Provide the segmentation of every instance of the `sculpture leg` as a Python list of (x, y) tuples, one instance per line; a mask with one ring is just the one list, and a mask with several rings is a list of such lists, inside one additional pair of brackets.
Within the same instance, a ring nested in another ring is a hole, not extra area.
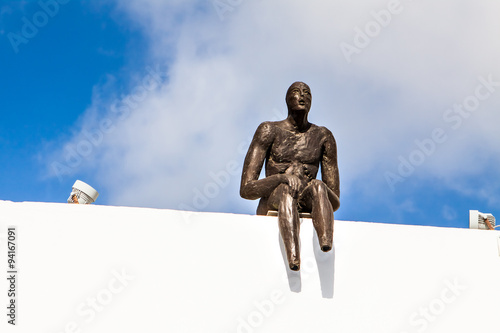
[(296, 271), (300, 270), (300, 255), (299, 242), (300, 222), (297, 207), (297, 200), (292, 197), (291, 190), (289, 186), (285, 184), (280, 184), (273, 192), (269, 198), (268, 205), (278, 210), (278, 220), (280, 232), (284, 244), (290, 269)]
[(327, 252), (331, 250), (333, 245), (333, 226), (334, 222), (333, 209), (328, 197), (328, 192), (325, 184), (319, 180), (312, 180), (304, 190), (301, 196), (301, 203), (304, 202), (306, 206), (311, 210), (312, 219), (315, 230), (316, 230), (322, 251)]

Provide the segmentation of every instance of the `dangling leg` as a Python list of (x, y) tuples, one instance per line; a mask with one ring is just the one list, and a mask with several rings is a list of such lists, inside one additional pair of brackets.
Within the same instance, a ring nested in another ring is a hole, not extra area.
[(273, 192), (267, 201), (269, 206), (278, 210), (278, 220), (280, 232), (285, 248), (290, 269), (296, 271), (300, 270), (300, 253), (299, 242), (300, 222), (297, 207), (297, 200), (292, 197), (292, 192), (290, 186), (286, 184), (280, 184)]
[(311, 210), (312, 219), (314, 227), (317, 233), (320, 245), (322, 251), (327, 252), (331, 250), (333, 245), (333, 227), (334, 219), (332, 206), (328, 198), (328, 194), (326, 186), (322, 181), (314, 179), (310, 182), (301, 195), (301, 203), (305, 203), (305, 206)]

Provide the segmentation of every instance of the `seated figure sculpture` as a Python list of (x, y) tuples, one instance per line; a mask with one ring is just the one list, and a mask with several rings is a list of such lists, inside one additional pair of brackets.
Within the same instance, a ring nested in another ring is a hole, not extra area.
[[(282, 121), (261, 123), (257, 129), (245, 158), (241, 181), (240, 194), (243, 198), (252, 200), (260, 199), (257, 211), (257, 215), (266, 215), (269, 210), (277, 210), (280, 233), (283, 241), (290, 269), (296, 271), (300, 269), (300, 257), (299, 240), (300, 222), (299, 213), (304, 212), (311, 213), (313, 225), (317, 233), (321, 250), (328, 253), (333, 247), (333, 231), (334, 213), (339, 207), (339, 178), (336, 143), (333, 135), (327, 128), (315, 125), (308, 121), (308, 115), (311, 105), (312, 98), (309, 86), (302, 82), (295, 82), (288, 88), (285, 99), (288, 109), (288, 117)], [(259, 179), (260, 172), (265, 161), (265, 178)], [(320, 165), (322, 180), (316, 179)]]

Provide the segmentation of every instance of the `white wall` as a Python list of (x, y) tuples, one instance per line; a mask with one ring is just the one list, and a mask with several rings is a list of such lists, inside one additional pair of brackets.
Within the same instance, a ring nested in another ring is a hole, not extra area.
[(310, 220), (304, 220), (301, 228), (302, 264), (300, 275), (287, 271), (280, 247), (276, 218), (239, 215), (136, 208), (38, 203), (15, 203), (0, 200), (0, 270), (7, 274), (6, 232), (8, 224), (17, 226), (18, 244), (17, 326), (7, 325), (7, 279), (0, 279), (1, 332), (38, 332), (49, 333), (72, 332), (245, 332), (384, 332), (465, 332), (498, 333), (500, 329), (500, 277), (499, 232), (491, 231), (335, 221), (334, 252), (325, 254), (317, 249)]

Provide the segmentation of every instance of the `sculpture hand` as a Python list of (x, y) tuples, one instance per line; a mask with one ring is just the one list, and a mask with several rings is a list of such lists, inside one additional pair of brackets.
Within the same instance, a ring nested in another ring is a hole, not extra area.
[(300, 190), (301, 190), (302, 186), (302, 181), (298, 176), (289, 174), (282, 174), (285, 178), (285, 183), (289, 185), (292, 191), (292, 194), (293, 198), (297, 198)]

